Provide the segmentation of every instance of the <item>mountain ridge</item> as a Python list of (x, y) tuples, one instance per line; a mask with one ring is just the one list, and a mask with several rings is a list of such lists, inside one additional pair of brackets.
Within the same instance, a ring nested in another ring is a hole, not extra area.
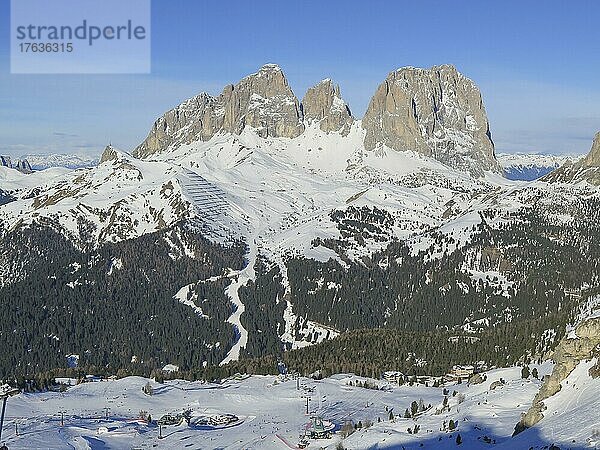
[[(489, 125), (480, 92), (474, 82), (461, 74), (451, 65), (434, 66), (430, 69), (402, 68), (392, 71), (377, 90), (363, 119), (355, 121), (348, 106), (341, 97), (339, 87), (328, 78), (308, 89), (301, 103), (293, 93), (281, 68), (274, 64), (268, 64), (234, 84), (225, 86), (222, 93), (215, 98), (204, 92), (185, 101), (159, 118), (154, 124), (148, 136), (133, 152), (134, 156), (143, 158), (196, 141), (207, 141), (219, 133), (238, 135), (246, 128), (252, 128), (261, 138), (296, 138), (303, 134), (311, 121), (318, 121), (323, 132), (339, 132), (346, 137), (353, 123), (358, 122), (366, 133), (363, 144), (366, 151), (372, 151), (381, 146), (397, 151), (413, 151), (438, 160), (454, 168), (466, 171), (480, 177), (487, 171), (500, 173), (500, 168), (495, 158)], [(388, 112), (390, 101), (395, 106)]]
[(578, 183), (584, 181), (596, 185), (600, 185), (600, 132), (597, 132), (594, 137), (591, 148), (587, 155), (581, 159), (571, 162), (569, 161), (554, 171), (543, 177), (542, 180), (552, 183)]
[[(333, 81), (323, 81), (305, 102), (306, 111), (299, 107), (279, 69), (270, 67), (227, 89), (220, 99), (199, 95), (160, 119), (137, 157), (107, 145), (98, 166), (70, 171), (50, 170), (26, 175), (1, 167), (0, 175), (15, 186), (0, 214), (0, 294), (16, 301), (6, 307), (12, 321), (19, 322), (28, 307), (40, 308), (44, 301), (62, 318), (64, 301), (103, 304), (102, 314), (119, 314), (130, 296), (143, 296), (150, 304), (136, 302), (143, 332), (152, 332), (152, 345), (134, 353), (105, 354), (97, 349), (81, 361), (97, 365), (118, 364), (131, 370), (145, 370), (171, 363), (192, 371), (207, 363), (207, 374), (225, 362), (270, 356), (324, 342), (360, 329), (402, 330), (424, 339), (447, 340), (455, 336), (478, 337), (482, 342), (459, 357), (483, 359), (500, 344), (503, 352), (494, 355), (494, 364), (547, 353), (561, 337), (577, 301), (565, 292), (587, 292), (596, 285), (598, 265), (583, 262), (597, 259), (598, 192), (595, 186), (582, 183), (512, 182), (494, 171), (475, 172), (460, 164), (456, 167), (416, 150), (398, 151), (383, 143), (368, 151), (364, 145), (368, 130), (352, 117)], [(217, 341), (205, 332), (196, 335), (199, 342), (191, 342), (174, 327), (166, 334), (158, 333), (152, 318), (159, 312), (166, 317), (193, 317), (221, 336)], [(87, 327), (79, 344), (65, 338), (46, 349), (43, 339), (38, 345), (53, 355), (40, 366), (42, 370), (65, 358), (57, 353), (84, 355), (98, 329)], [(427, 122), (435, 128), (449, 113), (463, 127), (468, 109), (447, 108)], [(66, 331), (54, 328), (36, 308), (35, 325), (61, 338)], [(432, 367), (441, 372), (448, 359), (418, 367), (410, 357), (405, 364), (420, 372)], [(475, 89), (455, 73), (439, 94), (460, 80), (481, 105)], [(205, 254), (233, 252), (234, 264)], [(507, 339), (519, 332), (529, 336), (513, 348)], [(241, 127), (234, 132), (221, 129), (213, 136), (212, 119), (222, 127)], [(204, 263), (212, 265), (206, 277), (194, 275)], [(260, 122), (264, 111), (276, 111), (270, 121)], [(86, 316), (68, 326), (77, 327), (94, 319)], [(108, 282), (114, 289), (107, 299), (102, 285)], [(144, 249), (138, 261), (134, 255), (138, 246)], [(152, 286), (152, 297), (147, 297), (144, 285)], [(450, 335), (430, 334), (444, 328)], [(430, 70), (422, 84), (430, 86)], [(44, 298), (47, 288), (57, 295)], [(372, 360), (364, 370), (376, 370)], [(306, 366), (318, 369), (313, 359)], [(486, 126), (472, 132), (487, 133)], [(176, 266), (185, 276), (172, 273)]]

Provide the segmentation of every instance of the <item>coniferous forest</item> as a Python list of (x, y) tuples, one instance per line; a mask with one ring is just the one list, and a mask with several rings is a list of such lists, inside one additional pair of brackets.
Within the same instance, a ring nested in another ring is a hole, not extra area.
[[(12, 275), (1, 287), (2, 317), (0, 324), (0, 378), (18, 375), (30, 375), (51, 369), (66, 367), (66, 355), (79, 354), (79, 366), (92, 370), (115, 373), (120, 369), (148, 372), (168, 362), (186, 367), (200, 366), (205, 361), (211, 365), (223, 359), (234, 336), (233, 327), (224, 321), (231, 313), (231, 302), (224, 294), (225, 279), (207, 284), (195, 289), (203, 296), (211, 298), (210, 307), (206, 311), (208, 318), (198, 316), (192, 309), (173, 298), (180, 287), (213, 277), (223, 276), (227, 269), (240, 269), (243, 263), (244, 246), (238, 243), (225, 247), (213, 244), (182, 226), (167, 231), (146, 235), (136, 240), (104, 245), (96, 251), (80, 251), (69, 241), (49, 228), (32, 227), (10, 234), (0, 242), (2, 256), (10, 264)], [(171, 243), (183, 244), (195, 253), (195, 258), (175, 254)]]
[[(152, 374), (168, 363), (180, 366), (180, 377), (214, 379), (240, 372), (273, 373), (279, 360), (295, 372), (323, 376), (340, 371), (377, 377), (384, 370), (400, 370), (407, 374), (441, 375), (453, 365), (479, 362), (500, 366), (540, 358), (556, 345), (581, 300), (598, 293), (588, 287), (598, 284), (600, 248), (596, 238), (600, 222), (598, 201), (592, 198), (569, 206), (580, 220), (565, 223), (554, 219), (554, 211), (536, 205), (499, 218), (497, 210), (482, 211), (480, 224), (472, 226), (467, 244), (457, 245), (459, 236), (430, 230), (432, 245), (416, 252), (407, 243), (393, 240), (381, 250), (359, 259), (349, 257), (351, 249), (384, 240), (393, 221), (386, 211), (366, 208), (335, 211), (330, 215), (340, 230), (340, 239), (315, 240), (312, 245), (332, 248), (339, 258), (321, 262), (290, 254), (286, 262), (288, 288), (284, 284), (281, 267), (262, 255), (255, 264), (256, 277), (238, 291), (245, 308), (240, 320), (249, 337), (239, 361), (218, 367), (236, 340), (236, 330), (227, 320), (235, 308), (226, 293), (232, 273), (244, 267), (246, 247), (241, 241), (220, 245), (207, 240), (196, 230), (183, 224), (132, 240), (105, 244), (95, 249), (79, 248), (50, 226), (25, 227), (2, 234), (0, 253), (10, 274), (4, 276), (0, 289), (3, 319), (0, 323), (0, 379), (34, 377), (46, 380), (57, 374)], [(293, 351), (291, 342), (281, 340), (286, 328), (292, 327), (294, 338), (317, 342), (318, 331), (310, 328), (312, 322), (340, 333), (338, 338)], [(78, 368), (68, 368), (66, 355), (79, 355)], [(183, 287), (186, 304), (173, 296)], [(493, 275), (475, 277), (474, 272)], [(291, 312), (294, 322), (286, 324)]]

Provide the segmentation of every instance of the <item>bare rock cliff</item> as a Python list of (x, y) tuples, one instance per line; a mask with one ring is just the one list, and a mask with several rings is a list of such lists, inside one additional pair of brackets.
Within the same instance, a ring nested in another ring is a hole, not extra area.
[[(600, 318), (594, 318), (583, 322), (576, 328), (575, 333), (576, 337), (565, 337), (559, 344), (554, 352), (552, 359), (556, 362), (551, 375), (546, 377), (543, 384), (534, 399), (532, 406), (515, 427), (515, 435), (533, 426), (543, 419), (544, 401), (557, 393), (561, 390), (561, 384), (577, 366), (583, 360), (592, 357), (597, 356), (598, 348), (600, 344)], [(590, 373), (591, 377), (595, 374)]]
[(586, 181), (595, 185), (600, 185), (600, 131), (595, 136), (590, 150), (587, 156), (583, 159), (574, 163), (568, 162), (542, 178), (543, 181), (554, 183), (558, 182), (567, 183), (577, 183), (582, 181)]
[(299, 102), (289, 86), (284, 74), (278, 66), (268, 63), (257, 72), (244, 78), (238, 84), (226, 86), (221, 94), (215, 97), (202, 93), (184, 102), (166, 113), (155, 122), (148, 136), (133, 152), (134, 156), (142, 158), (163, 151), (196, 141), (206, 141), (219, 132), (226, 132), (240, 134), (247, 125), (253, 127), (261, 137), (296, 137), (304, 131)]
[(500, 168), (496, 159), (488, 121), (480, 91), (472, 81), (461, 74), (452, 65), (443, 65), (425, 69), (407, 67), (391, 72), (378, 88), (369, 105), (362, 122), (366, 135), (364, 143), (366, 149), (373, 149), (381, 144), (398, 151), (411, 150), (432, 157), (452, 167), (479, 175), (488, 170), (500, 173)]
[(314, 121), (319, 122), (320, 129), (325, 132), (341, 132), (342, 135), (347, 135), (354, 120), (349, 107), (341, 98), (339, 86), (334, 84), (330, 79), (325, 79), (316, 85), (308, 89), (302, 101), (301, 106), (304, 118), (306, 122)]

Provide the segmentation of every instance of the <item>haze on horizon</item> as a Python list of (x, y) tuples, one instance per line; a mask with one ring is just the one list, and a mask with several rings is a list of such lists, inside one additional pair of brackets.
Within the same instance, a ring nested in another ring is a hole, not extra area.
[(582, 154), (589, 150), (594, 133), (600, 129), (600, 94), (596, 74), (600, 67), (598, 31), (595, 22), (600, 5), (592, 1), (570, 4), (554, 0), (543, 3), (511, 1), (492, 6), (472, 0), (459, 5), (442, 1), (406, 2), (312, 1), (290, 4), (270, 0), (249, 6), (240, 2), (236, 6), (183, 0), (176, 9), (170, 1), (152, 1), (152, 74), (144, 75), (11, 75), (9, 60), (9, 2), (0, 3), (0, 15), (4, 24), (0, 29), (0, 153), (18, 156), (28, 153), (73, 153), (98, 154), (109, 141), (122, 149), (131, 150), (144, 139), (154, 120), (168, 109), (203, 90), (217, 95), (225, 84), (235, 82), (269, 61), (281, 65), (296, 95), (301, 99), (308, 87), (327, 77), (340, 84), (342, 94), (356, 117), (361, 118), (374, 91), (390, 71), (403, 66), (428, 67), (449, 62), (481, 87), (497, 153), (529, 152)]

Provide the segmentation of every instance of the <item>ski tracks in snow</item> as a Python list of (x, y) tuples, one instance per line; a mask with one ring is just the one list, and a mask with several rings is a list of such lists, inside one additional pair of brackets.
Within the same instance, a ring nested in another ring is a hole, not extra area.
[(241, 323), (241, 317), (245, 310), (245, 306), (239, 296), (239, 289), (250, 281), (255, 279), (255, 271), (254, 269), (257, 257), (257, 246), (254, 236), (249, 244), (249, 251), (247, 257), (247, 265), (240, 271), (230, 273), (229, 277), (233, 280), (226, 290), (227, 294), (235, 306), (235, 310), (227, 321), (234, 326), (238, 335), (235, 343), (228, 353), (224, 360), (219, 365), (223, 365), (235, 360), (238, 360), (241, 348), (247, 346), (248, 337), (248, 333)]

